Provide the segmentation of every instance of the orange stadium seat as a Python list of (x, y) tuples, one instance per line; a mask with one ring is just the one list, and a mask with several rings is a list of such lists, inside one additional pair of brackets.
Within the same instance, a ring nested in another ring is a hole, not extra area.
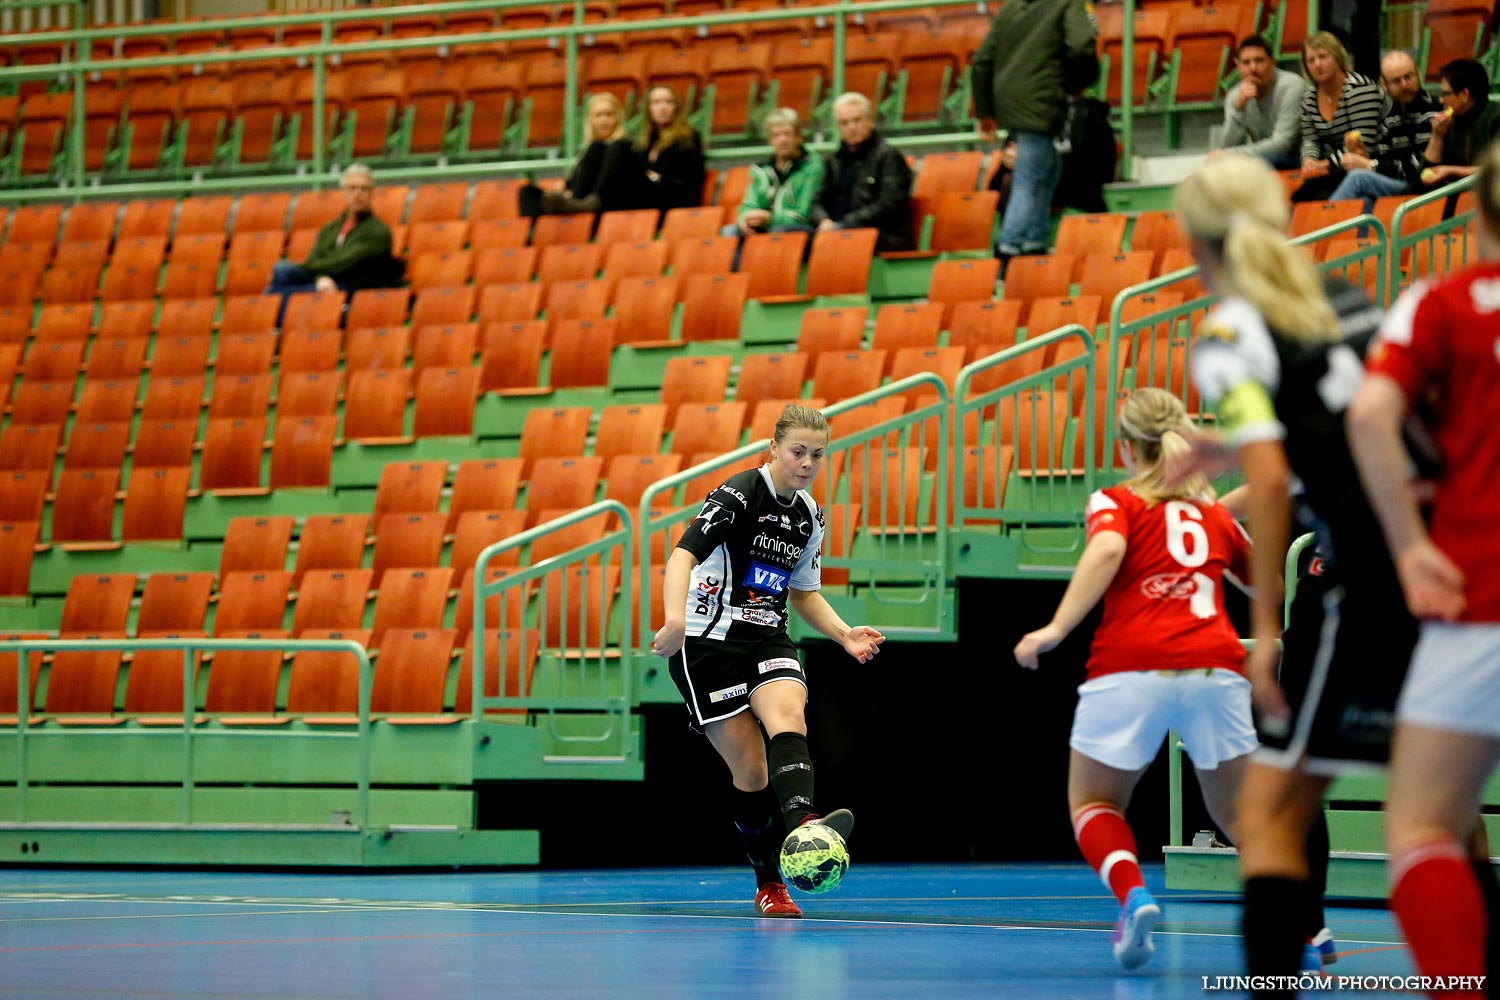
[(891, 303), (880, 307), (877, 312), (870, 348), (886, 351), (886, 374), (897, 350), (910, 347), (927, 348), (937, 347), (944, 307), (937, 303)]
[(309, 516), (305, 521), (299, 536), (293, 573), (293, 584), (299, 586), (304, 576), (314, 570), (358, 569), (362, 562), (366, 539), (371, 522), (371, 515), (359, 514)]
[(242, 571), (269, 570), (278, 571), (283, 569), (290, 540), (295, 524), (291, 516), (241, 516), (230, 519), (225, 531), (218, 570), (221, 579), (231, 572)]
[(695, 402), (710, 403), (724, 400), (727, 396), (728, 381), (734, 359), (727, 355), (692, 357), (674, 357), (667, 362), (662, 381), (659, 398), (667, 408), (666, 421), (669, 426), (675, 423), (677, 411), (685, 403)]

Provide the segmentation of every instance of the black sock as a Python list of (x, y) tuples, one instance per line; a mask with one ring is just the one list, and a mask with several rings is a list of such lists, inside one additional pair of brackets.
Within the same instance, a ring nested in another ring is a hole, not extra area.
[(770, 782), (789, 831), (801, 824), (812, 812), (814, 776), (806, 738), (803, 734), (787, 731), (778, 734), (770, 740), (767, 757), (770, 774)]
[(748, 792), (732, 787), (731, 796), (732, 817), (748, 859), (754, 871), (757, 886), (781, 880), (778, 865), (779, 848), (781, 839), (779, 825), (774, 814), (774, 803), (769, 788)]
[(1327, 926), (1324, 908), (1324, 898), (1326, 894), (1330, 844), (1326, 816), (1323, 809), (1319, 807), (1312, 818), (1305, 840), (1307, 859), (1309, 865), (1307, 923), (1306, 935), (1310, 939)]
[[(1246, 879), (1244, 884), (1242, 926), (1247, 972), (1250, 976), (1298, 976), (1305, 939), (1301, 916), (1288, 920), (1289, 915), (1305, 914), (1307, 908), (1308, 882), (1281, 876), (1262, 876)], [(1270, 998), (1294, 998), (1295, 990), (1255, 990), (1252, 995), (1259, 1000)]]
[(1486, 996), (1491, 997), (1500, 997), (1500, 983), (1496, 983), (1496, 970), (1500, 970), (1500, 882), (1488, 860), (1474, 860), (1471, 864), (1480, 886), (1485, 905), (1487, 924), (1486, 947), (1486, 970), (1489, 974), (1486, 979)]

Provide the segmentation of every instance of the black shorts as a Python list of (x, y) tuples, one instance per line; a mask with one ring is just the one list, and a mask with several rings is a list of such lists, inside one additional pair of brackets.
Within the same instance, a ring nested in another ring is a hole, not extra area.
[(1387, 762), (1396, 704), (1418, 635), (1418, 623), (1408, 612), (1398, 582), (1365, 574), (1357, 581), (1339, 579), (1336, 571), (1323, 575), (1304, 572), (1299, 578), (1284, 636), (1280, 681), (1293, 713), (1286, 732), (1268, 732), (1256, 719), (1262, 746), (1255, 759), (1275, 766), (1330, 777), (1351, 770), (1380, 768)]
[(734, 643), (717, 640), (689, 638), (680, 653), (670, 659), (670, 673), (685, 701), (692, 728), (701, 732), (704, 725), (731, 717), (749, 708), (751, 694), (760, 686), (771, 681), (790, 679), (806, 685), (800, 662), (789, 638), (781, 636), (752, 643)]

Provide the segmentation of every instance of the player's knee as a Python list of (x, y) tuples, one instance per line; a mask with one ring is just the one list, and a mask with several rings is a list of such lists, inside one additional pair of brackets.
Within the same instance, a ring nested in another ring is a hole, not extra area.
[(757, 791), (766, 787), (769, 781), (769, 772), (763, 756), (759, 759), (744, 758), (735, 762), (732, 768), (733, 778), (735, 787), (745, 791)]

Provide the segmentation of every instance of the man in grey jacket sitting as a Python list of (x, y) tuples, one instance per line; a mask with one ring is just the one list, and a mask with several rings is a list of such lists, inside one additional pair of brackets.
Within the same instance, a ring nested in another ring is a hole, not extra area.
[(1300, 108), (1307, 84), (1298, 74), (1276, 68), (1270, 44), (1263, 36), (1253, 35), (1242, 40), (1237, 49), (1236, 64), (1241, 80), (1227, 95), (1223, 135), (1211, 156), (1225, 151), (1261, 157), (1277, 169), (1292, 169), (1299, 166)]

